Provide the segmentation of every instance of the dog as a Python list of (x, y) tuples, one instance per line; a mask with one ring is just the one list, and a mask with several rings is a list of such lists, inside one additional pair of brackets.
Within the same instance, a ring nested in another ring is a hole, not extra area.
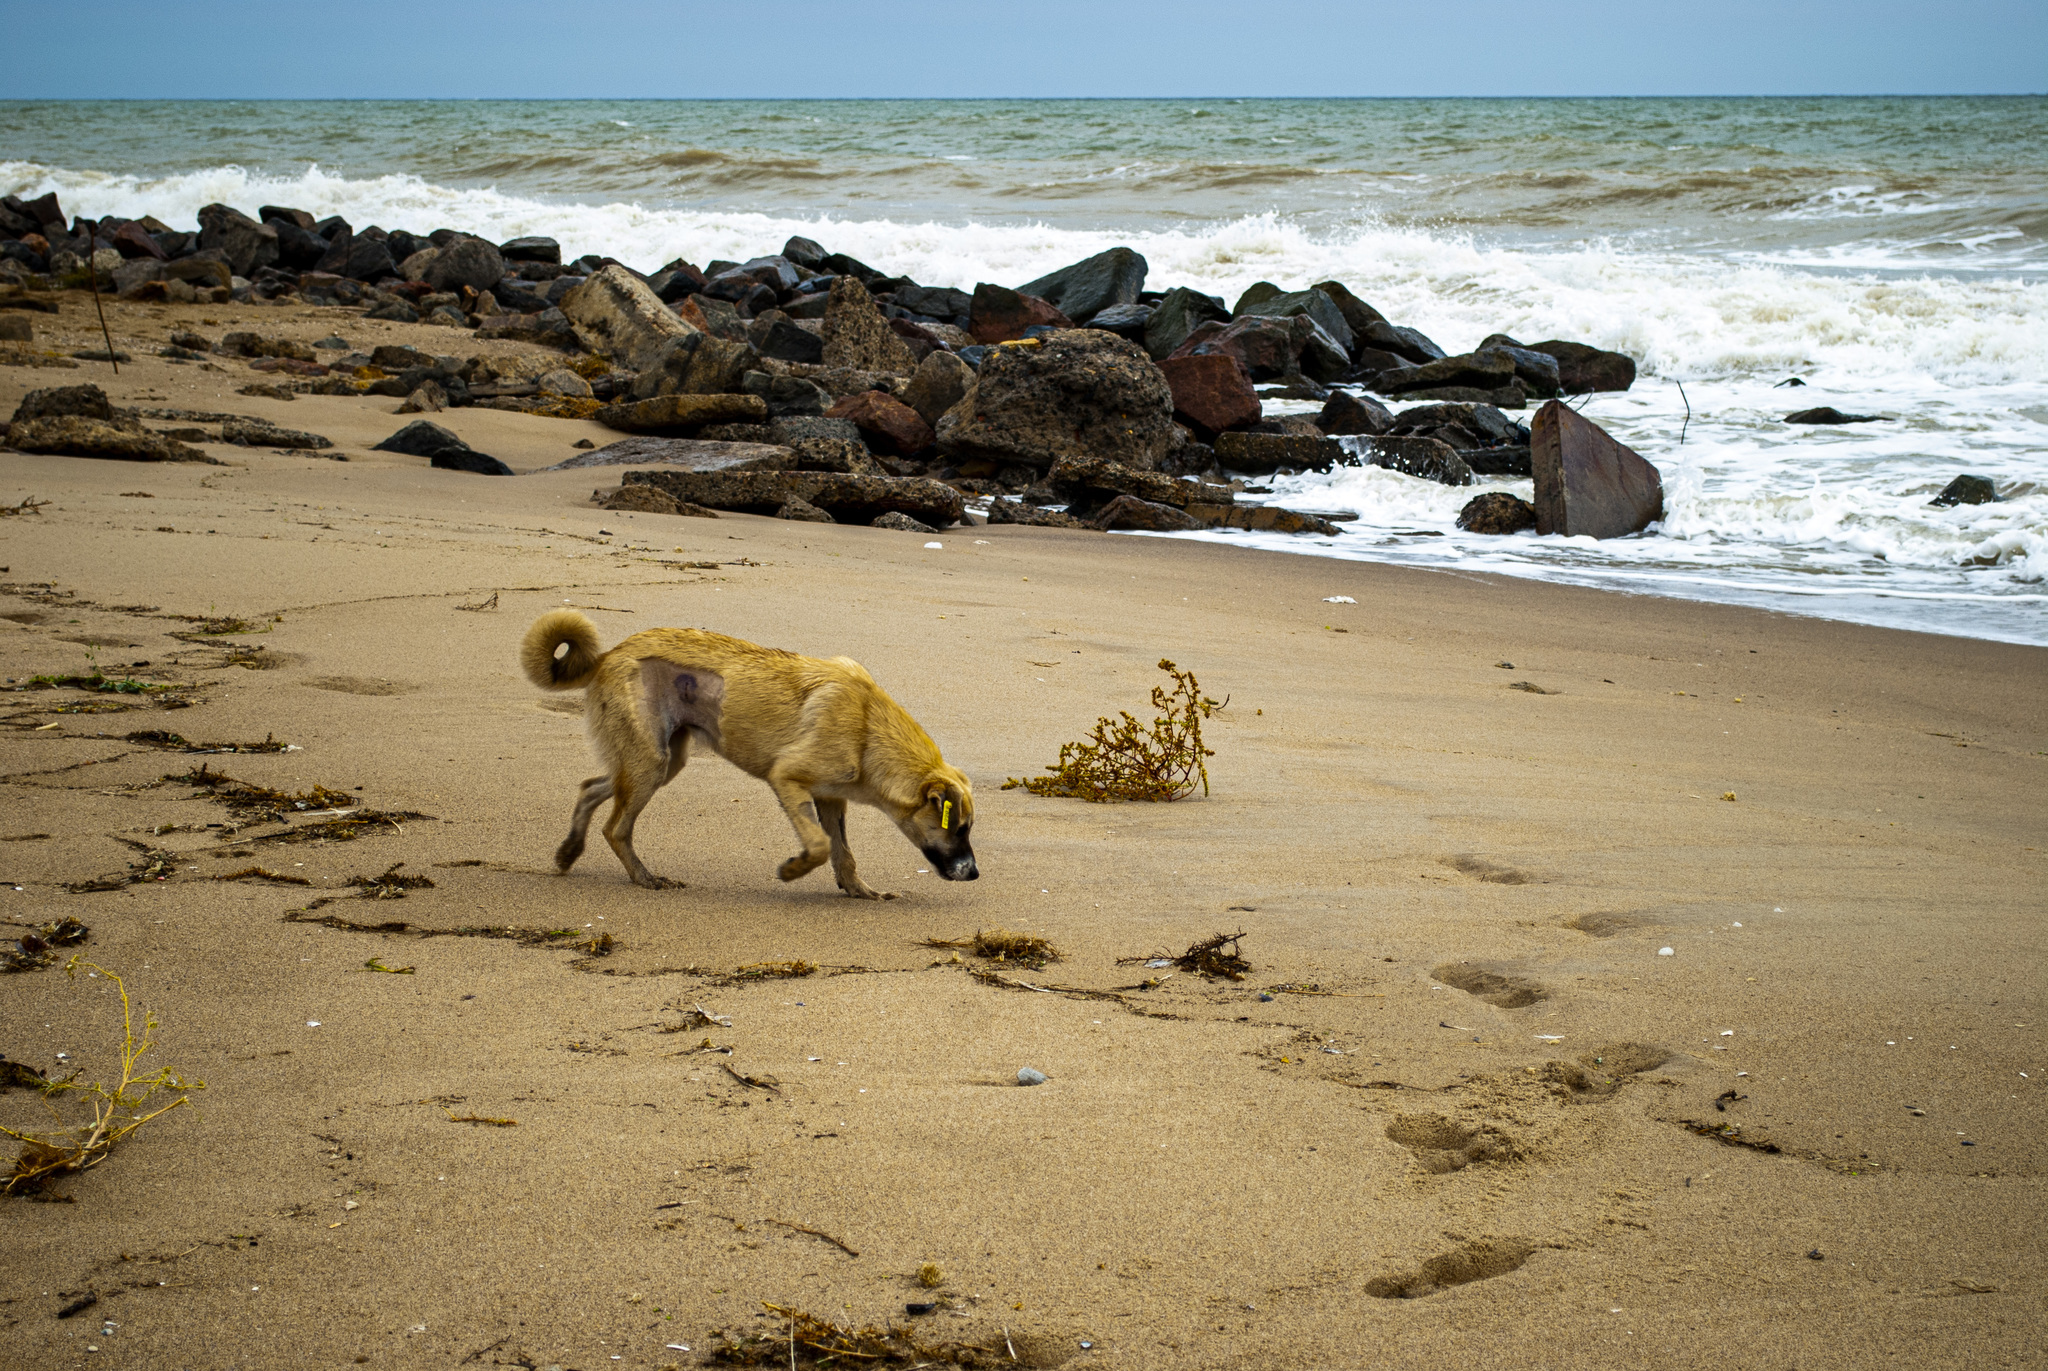
[(524, 635), (519, 660), (535, 686), (552, 691), (583, 689), (589, 737), (606, 771), (583, 782), (568, 835), (555, 854), (556, 869), (565, 874), (582, 854), (592, 813), (608, 798), (613, 804), (603, 834), (636, 885), (655, 890), (682, 884), (650, 873), (632, 847), (635, 821), (658, 790), (681, 773), (694, 741), (771, 786), (803, 848), (777, 868), (780, 880), (795, 881), (830, 860), (839, 889), (849, 897), (894, 899), (861, 881), (845, 833), (846, 804), (856, 801), (884, 811), (946, 881), (972, 881), (980, 875), (969, 839), (974, 821), (971, 782), (947, 762), (928, 734), (853, 659), (813, 659), (703, 630), (661, 628), (635, 633), (604, 653), (593, 622), (574, 610), (555, 610), (539, 617)]

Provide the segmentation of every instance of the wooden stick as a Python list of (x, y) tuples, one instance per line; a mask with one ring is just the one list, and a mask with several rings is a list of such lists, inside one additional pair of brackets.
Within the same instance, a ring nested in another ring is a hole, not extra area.
[(860, 1253), (841, 1240), (817, 1229), (791, 1222), (770, 1218), (768, 1222), (802, 1233), (817, 1237), (840, 1249), (852, 1257), (858, 1258)]

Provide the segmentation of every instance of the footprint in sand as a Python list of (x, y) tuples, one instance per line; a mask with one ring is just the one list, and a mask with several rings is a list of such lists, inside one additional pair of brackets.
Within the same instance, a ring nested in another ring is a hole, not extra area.
[(1467, 963), (1443, 964), (1433, 969), (1431, 975), (1435, 979), (1500, 1008), (1512, 1009), (1527, 1007), (1549, 997), (1549, 991), (1537, 983), (1514, 975), (1491, 972)]
[(1537, 1245), (1518, 1238), (1474, 1241), (1424, 1261), (1417, 1270), (1378, 1277), (1366, 1282), (1365, 1293), (1377, 1299), (1416, 1299), (1436, 1294), (1451, 1287), (1508, 1274), (1520, 1269), (1536, 1249)]
[(1515, 885), (1532, 883), (1533, 878), (1527, 873), (1515, 868), (1499, 865), (1468, 854), (1443, 859), (1443, 864), (1482, 881), (1499, 884)]
[(415, 684), (390, 680), (352, 676), (324, 676), (309, 678), (299, 683), (315, 689), (366, 696), (393, 696), (414, 693), (420, 688)]
[(1487, 1124), (1466, 1124), (1439, 1114), (1401, 1115), (1387, 1125), (1384, 1136), (1410, 1150), (1420, 1166), (1432, 1174), (1450, 1174), (1477, 1163), (1505, 1164), (1519, 1159), (1520, 1153), (1512, 1136)]

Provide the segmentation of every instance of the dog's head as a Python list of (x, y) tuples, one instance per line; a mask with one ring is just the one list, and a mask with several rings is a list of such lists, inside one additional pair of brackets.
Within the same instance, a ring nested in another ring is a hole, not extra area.
[(918, 805), (896, 820), (901, 830), (931, 862), (934, 871), (948, 881), (978, 880), (978, 870), (970, 842), (973, 814), (972, 787), (966, 776), (948, 765), (932, 772), (924, 783)]

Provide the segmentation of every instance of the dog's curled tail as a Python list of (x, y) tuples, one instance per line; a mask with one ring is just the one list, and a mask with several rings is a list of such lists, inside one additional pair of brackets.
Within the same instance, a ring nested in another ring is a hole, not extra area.
[[(585, 688), (603, 658), (596, 626), (584, 615), (571, 609), (549, 611), (536, 620), (525, 634), (520, 651), (521, 666), (529, 680), (540, 689), (561, 691)], [(557, 655), (565, 643), (569, 651)]]

